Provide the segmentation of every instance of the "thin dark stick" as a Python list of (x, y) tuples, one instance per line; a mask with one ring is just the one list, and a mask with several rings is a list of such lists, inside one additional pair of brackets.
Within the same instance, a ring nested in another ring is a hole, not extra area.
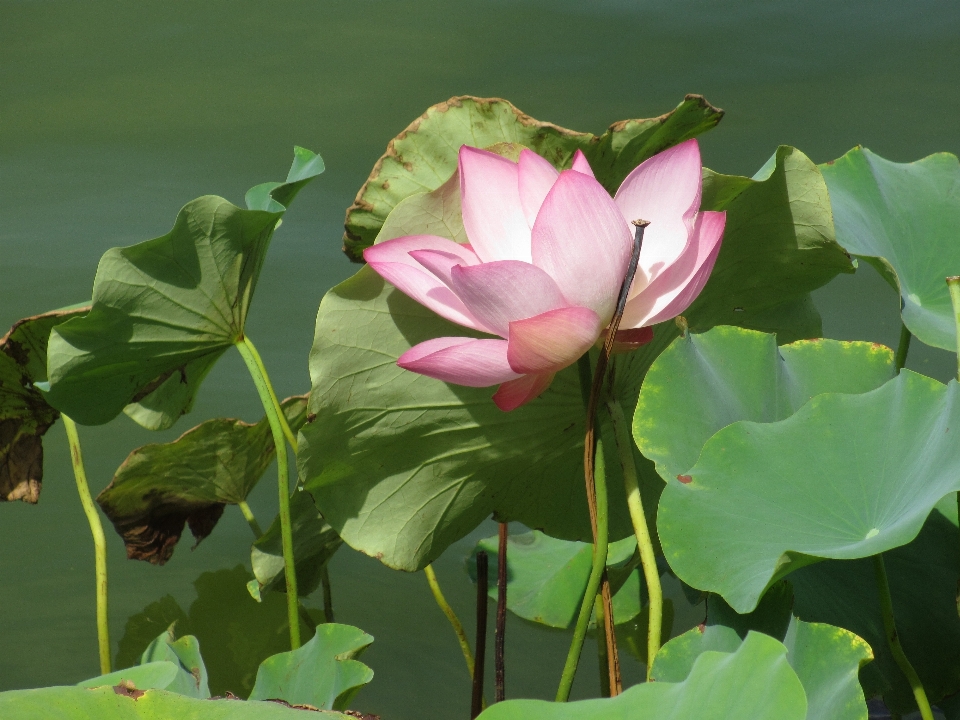
[[(601, 598), (605, 611), (603, 616), (604, 626), (604, 637), (607, 650), (607, 664), (609, 697), (614, 697), (622, 693), (622, 680), (616, 642), (615, 625), (615, 619), (613, 614), (612, 595), (607, 572), (604, 570), (601, 588)], [(600, 641), (598, 628), (598, 643)]]
[(323, 602), (324, 617), (326, 623), (335, 623), (332, 600), (332, 593), (328, 569), (328, 567), (325, 563), (321, 570), (321, 579)]
[(488, 561), (487, 552), (479, 551), (476, 556), (477, 586), (476, 637), (473, 678), (472, 683), (471, 720), (475, 718), (481, 713), (483, 704), (483, 690), (485, 670), (485, 655), (487, 624), (488, 594)]
[(507, 602), (507, 547), (508, 527), (507, 523), (499, 523), (498, 566), (498, 594), (495, 639), (495, 703), (505, 700), (505, 678), (504, 651)]

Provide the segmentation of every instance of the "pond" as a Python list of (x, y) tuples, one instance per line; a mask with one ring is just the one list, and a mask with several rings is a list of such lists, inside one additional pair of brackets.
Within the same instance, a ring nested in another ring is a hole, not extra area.
[[(325, 291), (357, 270), (340, 252), (343, 213), (389, 140), (432, 104), (459, 94), (506, 98), (532, 117), (596, 134), (618, 119), (656, 116), (675, 107), (686, 93), (699, 93), (728, 113), (718, 127), (700, 139), (705, 165), (723, 173), (752, 175), (782, 143), (798, 147), (818, 163), (861, 144), (894, 161), (911, 161), (937, 151), (960, 152), (960, 5), (945, 0), (825, 2), (700, 2), (692, 0), (505, 1), (373, 0), (274, 3), (153, 1), (128, 4), (90, 0), (86, 3), (7, 1), (0, 10), (0, 94), (4, 129), (0, 141), (0, 328), (26, 316), (88, 299), (98, 259), (106, 249), (164, 234), (185, 201), (213, 193), (239, 203), (246, 188), (285, 172), (294, 143), (322, 153), (328, 170), (305, 191), (274, 240), (247, 328), (260, 348), (281, 397), (309, 391), (307, 362), (318, 304)], [(92, 546), (76, 493), (60, 424), (48, 435), (44, 490), (39, 506), (0, 506), (0, 690), (76, 682), (97, 673)], [(237, 509), (229, 507), (214, 534), (191, 552), (187, 537), (163, 568), (126, 560), (121, 540), (109, 530), (111, 637), (128, 655), (179, 607), (202, 647), (221, 690), (246, 681), (243, 659), (269, 644), (275, 653), (285, 642), (244, 590), (251, 532)], [(391, 719), (466, 716), (469, 681), (453, 636), (420, 574), (399, 573), (345, 547), (330, 566), (337, 621), (356, 625), (377, 638), (364, 658), (377, 674), (355, 705)], [(201, 391), (194, 413), (167, 432), (151, 433), (122, 418), (98, 428), (81, 428), (92, 491), (99, 492), (132, 448), (173, 438), (205, 418), (223, 416), (257, 420), (263, 412), (238, 354), (220, 361)], [(869, 266), (839, 278), (815, 294), (827, 338), (872, 340), (895, 347), (899, 331), (897, 297)], [(507, 641), (507, 696), (552, 697), (569, 637), (512, 618)], [(473, 590), (462, 567), (475, 541), (497, 531), (490, 521), (435, 562), (442, 586), (462, 618), (472, 618)], [(907, 366), (945, 381), (954, 374), (955, 356), (915, 343)], [(250, 499), (261, 522), (277, 512), (272, 483), (264, 482)], [(597, 676), (593, 664), (584, 660), (573, 697), (596, 693)], [(625, 655), (625, 677), (639, 680), (641, 667)], [(697, 609), (687, 607), (683, 622), (697, 622)]]

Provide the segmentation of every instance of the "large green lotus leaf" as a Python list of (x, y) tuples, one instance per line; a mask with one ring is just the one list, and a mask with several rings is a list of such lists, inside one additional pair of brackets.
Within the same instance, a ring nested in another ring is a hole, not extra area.
[(633, 423), (634, 438), (643, 455), (654, 461), (661, 476), (667, 481), (686, 473), (695, 463), (705, 442), (720, 429), (739, 420), (770, 422), (786, 419), (814, 395), (830, 392), (862, 393), (877, 388), (895, 374), (893, 353), (884, 346), (863, 342), (845, 342), (823, 339), (799, 341), (777, 348), (775, 336), (723, 325), (702, 334), (689, 334), (674, 341), (656, 360), (647, 373), (642, 386)]
[[(317, 418), (302, 429), (298, 461), (300, 476), (328, 521), (348, 544), (396, 568), (418, 571), (493, 512), (502, 521), (518, 521), (560, 539), (585, 540), (591, 537), (582, 474), (583, 403), (576, 367), (562, 371), (541, 398), (505, 415), (491, 402), (492, 389), (453, 386), (399, 369), (394, 361), (414, 344), (440, 336), (474, 334), (444, 320), (391, 287), (367, 267), (330, 291), (321, 303), (311, 361), (312, 388), (309, 409)], [(795, 149), (779, 148), (763, 180), (714, 176), (712, 195), (721, 198), (727, 213), (727, 230), (712, 278), (686, 315), (692, 328), (704, 330), (720, 322), (776, 331), (781, 342), (819, 332), (819, 319), (809, 302), (809, 292), (851, 265), (833, 238), (826, 188), (815, 165)], [(418, 205), (432, 232), (456, 238), (458, 204), (450, 198), (454, 185), (405, 200), (402, 222), (388, 221), (378, 241), (416, 231)], [(646, 369), (680, 332), (673, 321), (656, 326), (653, 343), (614, 360), (613, 391), (624, 408), (633, 408)], [(610, 527), (613, 540), (632, 534), (613, 437), (604, 421), (602, 426), (611, 494)], [(651, 464), (633, 449), (651, 523), (662, 484)]]
[[(941, 698), (960, 691), (960, 627), (955, 600), (960, 553), (957, 537), (957, 526), (935, 510), (930, 515), (917, 538), (910, 543), (884, 553), (900, 641), (918, 673), (931, 701), (939, 703)], [(794, 612), (800, 618), (844, 627), (860, 636), (872, 646), (876, 659), (861, 670), (860, 679), (867, 696), (882, 695), (887, 706), (901, 714), (916, 709), (912, 692), (903, 674), (891, 656), (883, 629), (872, 560), (861, 559), (848, 561), (828, 561), (807, 566), (791, 574), (789, 580), (794, 589)]]
[(960, 418), (956, 381), (947, 386), (907, 370), (878, 389), (861, 395), (819, 394), (790, 418), (776, 423), (737, 422), (721, 430), (708, 441), (686, 482), (668, 481), (660, 501), (658, 527), (665, 555), (675, 573), (691, 586), (719, 593), (737, 612), (750, 612), (770, 583), (801, 566), (823, 558), (848, 559), (868, 557), (913, 541), (937, 501), (960, 487), (960, 447), (954, 439)]
[(924, 343), (954, 352), (956, 348), (956, 328), (945, 278), (960, 274), (960, 247), (955, 238), (960, 222), (960, 165), (956, 156), (948, 153), (938, 153), (912, 163), (897, 163), (886, 160), (859, 146), (836, 160), (820, 166), (831, 196), (838, 243), (874, 266), (901, 295), (903, 321), (909, 330)]
[(373, 642), (373, 637), (352, 626), (333, 623), (325, 623), (317, 627), (314, 637), (300, 648), (272, 656), (261, 664), (250, 700), (280, 699), (295, 705), (308, 705), (323, 709), (344, 709), (359, 689), (372, 680), (374, 672), (356, 658)]
[(759, 633), (751, 633), (734, 652), (707, 651), (699, 655), (687, 677), (680, 682), (658, 682), (635, 685), (614, 698), (561, 703), (532, 700), (512, 700), (495, 704), (478, 716), (484, 720), (729, 720), (734, 717), (755, 720), (804, 720), (808, 708), (803, 686), (787, 660), (787, 648), (775, 639)]
[[(208, 672), (210, 690), (216, 696), (229, 692), (245, 698), (251, 691), (260, 662), (289, 648), (286, 601), (279, 593), (265, 594), (262, 603), (257, 603), (248, 593), (246, 586), (251, 577), (250, 572), (241, 565), (234, 568), (202, 573), (194, 582), (196, 598), (186, 612), (170, 594), (150, 603), (140, 612), (127, 619), (125, 631), (119, 642), (115, 666), (135, 666), (142, 661), (145, 649), (174, 622), (179, 633), (194, 636), (204, 649), (203, 660)], [(307, 608), (310, 624), (301, 616), (300, 628), (303, 637), (310, 637), (317, 621), (322, 622), (323, 611)]]
[(276, 213), (285, 211), (298, 193), (304, 187), (315, 177), (325, 171), (324, 162), (320, 156), (305, 148), (294, 146), (294, 160), (286, 179), (283, 183), (271, 182), (260, 184), (248, 190), (245, 196), (245, 202), (249, 210), (262, 210)]
[(484, 148), (500, 143), (516, 143), (531, 148), (559, 167), (569, 167), (577, 148), (585, 153), (599, 181), (612, 193), (635, 166), (654, 154), (712, 128), (723, 117), (723, 111), (713, 107), (699, 95), (688, 95), (676, 109), (658, 118), (618, 121), (601, 136), (564, 129), (551, 123), (538, 121), (523, 113), (506, 100), (465, 96), (456, 97), (433, 106), (388, 144), (386, 152), (378, 161), (347, 212), (345, 221), (344, 250), (351, 259), (362, 262), (362, 250), (372, 245), (387, 217), (402, 200), (414, 194), (433, 191), (445, 183), (456, 169), (459, 147), (464, 144)]
[[(559, 540), (536, 531), (508, 536), (507, 548), (507, 606), (510, 611), (526, 620), (556, 628), (569, 628), (579, 611), (592, 565), (592, 545), (587, 543)], [(614, 591), (613, 606), (615, 622), (620, 625), (633, 619), (641, 612), (641, 584), (638, 572), (634, 567)], [(486, 551), (490, 559), (490, 576), (496, 578), (498, 537), (481, 539), (468, 560), (468, 571), (472, 579), (476, 580), (476, 551)], [(609, 567), (627, 563), (632, 559), (636, 546), (635, 538), (629, 537), (610, 545), (607, 562)], [(488, 593), (492, 599), (497, 599), (497, 587), (492, 583)]]
[(38, 502), (43, 476), (43, 454), (42, 437), (60, 415), (50, 406), (33, 383), (46, 381), (47, 344), (51, 329), (57, 325), (87, 312), (90, 306), (86, 303), (19, 320), (0, 341), (0, 502), (19, 500), (33, 504)]
[(168, 630), (158, 636), (146, 649), (141, 657), (141, 665), (162, 661), (175, 663), (180, 671), (172, 683), (162, 689), (196, 698), (210, 698), (210, 693), (207, 672), (200, 650), (197, 638), (189, 634), (177, 639), (174, 634), (174, 624)]
[(153, 429), (167, 428), (190, 409), (200, 382), (218, 358), (243, 337), (244, 324), (272, 235), (284, 211), (243, 210), (216, 196), (204, 196), (187, 204), (179, 213), (173, 229), (164, 236), (128, 247), (110, 249), (101, 259), (93, 289), (93, 307), (87, 315), (60, 325), (50, 334), (47, 402), (82, 424), (103, 424), (134, 402), (142, 406), (131, 410), (131, 417)]
[[(268, 421), (264, 418), (254, 425), (235, 419), (218, 418), (206, 421), (170, 443), (146, 445), (133, 451), (118, 469), (110, 484), (99, 494), (97, 501), (125, 542), (128, 557), (162, 565), (170, 559), (186, 524), (198, 543), (212, 532), (226, 505), (243, 502), (275, 458), (276, 451)], [(292, 429), (297, 430), (306, 421), (306, 396), (294, 396), (282, 401), (282, 409)]]
[(179, 662), (173, 662), (165, 660), (157, 660), (113, 672), (77, 683), (77, 687), (91, 688), (129, 684), (141, 690), (150, 689), (158, 689), (181, 693), (177, 690), (171, 689), (170, 686), (179, 684), (181, 680), (182, 669)]
[[(297, 490), (291, 497), (290, 506), (296, 576), (299, 596), (306, 597), (313, 593), (320, 585), (323, 569), (342, 544), (342, 540), (318, 511), (311, 495), (303, 490)], [(251, 564), (255, 579), (248, 585), (254, 598), (260, 600), (263, 592), (273, 590), (285, 591), (286, 587), (279, 514), (264, 534), (252, 544)]]
[[(868, 713), (863, 691), (858, 680), (858, 670), (872, 659), (871, 648), (864, 640), (845, 629), (818, 623), (808, 623), (792, 618), (782, 642), (787, 647), (787, 660), (802, 683), (807, 699), (807, 720), (866, 720)], [(698, 657), (705, 652), (715, 651), (733, 653), (742, 645), (742, 639), (734, 629), (720, 625), (697, 627), (675, 638), (662, 647), (653, 664), (651, 679), (660, 682), (681, 682), (689, 675)]]
[(231, 699), (197, 699), (158, 689), (138, 690), (119, 684), (112, 687), (87, 688), (81, 687), (55, 687), (27, 690), (19, 690), (0, 693), (0, 716), (7, 720), (89, 720), (93, 718), (100, 720), (202, 720), (303, 720), (309, 716), (312, 720), (350, 720), (348, 716), (334, 712), (324, 711), (306, 716), (303, 710), (274, 702), (254, 702)]

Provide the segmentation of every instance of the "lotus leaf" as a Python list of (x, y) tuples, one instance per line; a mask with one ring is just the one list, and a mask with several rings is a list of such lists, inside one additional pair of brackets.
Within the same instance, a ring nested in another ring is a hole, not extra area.
[(378, 161), (347, 212), (345, 223), (344, 250), (351, 259), (362, 262), (362, 250), (372, 245), (388, 216), (401, 201), (414, 194), (433, 191), (445, 183), (457, 167), (457, 153), (462, 144), (485, 148), (500, 143), (517, 143), (531, 148), (559, 167), (569, 167), (576, 149), (582, 150), (590, 162), (599, 181), (612, 192), (636, 165), (658, 152), (712, 128), (723, 117), (723, 111), (713, 107), (700, 96), (688, 95), (676, 109), (658, 118), (615, 122), (602, 136), (569, 130), (527, 116), (504, 99), (459, 96), (433, 106), (388, 144), (386, 152)]
[[(117, 671), (80, 682), (77, 687), (93, 688), (126, 684), (142, 690), (151, 689), (168, 690), (171, 686), (180, 684), (183, 670), (179, 662), (173, 662), (166, 660), (157, 660)], [(170, 691), (181, 693), (177, 690), (171, 689)]]
[[(321, 581), (322, 570), (342, 544), (342, 540), (318, 512), (312, 498), (308, 492), (300, 490), (294, 492), (290, 500), (292, 530), (298, 592), (302, 598), (314, 593)], [(250, 588), (254, 597), (259, 600), (263, 591), (286, 589), (279, 520), (279, 515), (260, 539), (254, 542), (251, 553), (251, 563), (255, 579)]]
[(658, 682), (635, 685), (614, 698), (562, 703), (554, 703), (536, 700), (513, 700), (494, 704), (479, 716), (483, 720), (727, 720), (731, 718), (749, 718), (753, 720), (803, 720), (807, 715), (807, 702), (801, 681), (788, 663), (786, 647), (775, 639), (759, 633), (752, 633), (732, 652), (705, 651), (698, 656), (686, 678), (679, 682)]
[[(569, 628), (579, 610), (587, 584), (592, 562), (592, 545), (580, 542), (559, 540), (535, 531), (508, 536), (507, 548), (507, 608), (522, 619), (556, 628)], [(632, 568), (615, 589), (613, 612), (616, 624), (625, 623), (635, 618), (641, 611), (641, 584), (636, 563), (631, 563)], [(633, 558), (636, 547), (636, 538), (629, 537), (610, 545), (607, 559), (608, 567), (626, 564)], [(490, 557), (490, 577), (496, 577), (498, 537), (481, 539), (468, 562), (468, 570), (474, 581), (476, 575), (475, 552), (483, 549)], [(497, 588), (493, 583), (489, 590), (490, 598), (497, 599)]]
[[(96, 499), (125, 542), (128, 557), (162, 565), (170, 559), (186, 523), (199, 544), (212, 531), (227, 505), (243, 502), (275, 458), (276, 451), (267, 418), (251, 425), (240, 420), (220, 418), (206, 421), (170, 443), (146, 445), (133, 451), (118, 469), (112, 481)], [(295, 431), (306, 420), (306, 396), (294, 396), (284, 400), (281, 405), (288, 422)]]
[[(104, 424), (131, 404), (141, 404), (130, 412), (132, 417), (153, 430), (169, 427), (190, 408), (200, 383), (220, 356), (243, 337), (244, 324), (269, 244), (283, 211), (244, 210), (217, 196), (204, 196), (187, 204), (180, 212), (173, 228), (167, 235), (128, 247), (111, 249), (102, 257), (94, 284), (92, 309), (84, 317), (72, 319), (54, 329), (49, 340), (47, 402), (82, 424)], [(320, 168), (307, 162), (307, 176), (271, 191), (290, 201), (293, 186), (308, 181)], [(299, 152), (293, 169), (303, 164)]]
[(849, 251), (872, 264), (900, 295), (902, 302), (902, 319), (907, 328), (924, 343), (951, 351), (956, 351), (956, 326), (945, 278), (960, 274), (960, 246), (955, 239), (960, 222), (960, 165), (956, 156), (948, 153), (938, 153), (912, 163), (894, 163), (859, 146), (836, 160), (820, 166), (830, 192), (838, 242)]
[(154, 662), (166, 661), (177, 665), (178, 673), (173, 682), (162, 689), (196, 698), (210, 698), (210, 693), (206, 668), (200, 652), (198, 639), (188, 634), (176, 640), (174, 633), (174, 624), (165, 632), (160, 634), (147, 648), (141, 657), (141, 666)]
[[(367, 267), (330, 291), (321, 303), (311, 361), (312, 392), (309, 409), (317, 418), (302, 428), (298, 461), (300, 476), (326, 518), (348, 544), (395, 567), (413, 571), (423, 567), (493, 512), (500, 520), (516, 520), (558, 538), (580, 541), (590, 537), (582, 473), (583, 406), (577, 371), (572, 367), (558, 374), (550, 389), (537, 400), (506, 415), (489, 400), (493, 390), (453, 386), (398, 369), (394, 361), (414, 344), (435, 337), (465, 333), (392, 288)], [(851, 266), (833, 238), (826, 188), (815, 165), (794, 149), (780, 148), (765, 181), (715, 176), (710, 185), (727, 210), (727, 231), (714, 274), (687, 316), (691, 327), (707, 329), (720, 321), (779, 330), (783, 341), (819, 331), (819, 316), (809, 314), (808, 292)], [(629, 355), (616, 357), (612, 390), (624, 407), (634, 407), (645, 369), (679, 332), (673, 322), (656, 326), (652, 343)], [(623, 500), (618, 458), (611, 456), (606, 462), (612, 494), (610, 525), (613, 540), (633, 534)], [(662, 483), (648, 462), (635, 452), (648, 509), (652, 516)], [(405, 200), (409, 207), (423, 202), (425, 217), (434, 217), (437, 206), (447, 212), (458, 204), (438, 199), (451, 187)], [(413, 223), (391, 228), (389, 219), (380, 240), (395, 232), (414, 232)], [(433, 233), (457, 226), (453, 216), (430, 226)], [(604, 447), (617, 447), (606, 427)]]
[(692, 586), (719, 593), (739, 612), (751, 611), (769, 584), (801, 566), (826, 558), (843, 559), (865, 558), (912, 542), (938, 500), (960, 488), (960, 448), (949, 433), (960, 426), (960, 403), (955, 403), (958, 387), (954, 380), (948, 386), (906, 370), (880, 388), (862, 395), (828, 394), (817, 396), (787, 420), (765, 424), (743, 421), (727, 426), (709, 439), (686, 482), (668, 481), (660, 502), (658, 528), (665, 555), (675, 573)]
[(355, 627), (332, 623), (318, 625), (315, 636), (300, 648), (270, 657), (261, 664), (250, 700), (280, 699), (295, 705), (308, 705), (323, 709), (345, 709), (356, 692), (373, 679), (373, 670), (355, 659), (373, 642), (373, 638)]
[(893, 352), (884, 346), (863, 342), (845, 342), (823, 339), (796, 342), (777, 348), (775, 336), (723, 325), (701, 334), (690, 334), (673, 342), (655, 361), (645, 377), (634, 418), (634, 437), (642, 453), (656, 463), (659, 474), (667, 481), (686, 473), (695, 463), (705, 442), (717, 431), (736, 420), (770, 422), (787, 418), (813, 396), (828, 392), (860, 393), (875, 389), (895, 375)]
[(90, 304), (83, 304), (23, 319), (14, 324), (10, 331), (0, 339), (0, 502), (20, 500), (34, 504), (38, 502), (43, 476), (43, 454), (42, 437), (60, 415), (50, 407), (33, 383), (46, 381), (47, 343), (51, 329), (57, 325), (87, 312)]
[[(858, 681), (859, 668), (872, 659), (871, 649), (865, 641), (854, 634), (841, 628), (819, 623), (808, 623), (792, 618), (783, 638), (783, 642), (787, 649), (787, 660), (802, 683), (807, 699), (807, 720), (866, 720), (867, 710), (863, 691)], [(661, 649), (654, 662), (652, 679), (658, 682), (681, 682), (688, 676), (698, 657), (705, 652), (714, 651), (733, 653), (742, 645), (742, 639), (734, 629), (720, 625), (697, 627), (672, 640)]]

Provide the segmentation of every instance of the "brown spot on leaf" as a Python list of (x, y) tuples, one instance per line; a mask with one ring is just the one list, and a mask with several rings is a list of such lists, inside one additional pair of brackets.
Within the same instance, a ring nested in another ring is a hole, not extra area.
[(128, 559), (144, 560), (156, 565), (163, 565), (170, 559), (185, 527), (189, 527), (195, 539), (194, 549), (211, 532), (224, 512), (225, 503), (200, 504), (191, 506), (185, 503), (178, 507), (175, 503), (151, 504), (146, 514), (130, 517), (119, 515), (118, 510), (98, 499), (99, 503), (124, 541)]
[(143, 696), (146, 692), (136, 689), (134, 683), (128, 680), (122, 680), (119, 684), (113, 687), (115, 694), (130, 698), (136, 700)]
[(185, 382), (185, 367), (180, 367), (169, 370), (163, 373), (156, 378), (145, 385), (131, 399), (130, 403), (138, 403), (157, 389), (178, 369), (181, 373), (182, 381)]
[(692, 482), (692, 477), (689, 475), (678, 475), (677, 480), (683, 484), (688, 484)]
[(0, 421), (0, 501), (23, 501), (35, 505), (38, 501), (42, 485), (43, 467), (43, 454), (42, 437), (58, 415), (44, 404), (43, 408), (37, 408), (38, 412), (46, 415), (50, 421), (37, 422), (38, 418), (7, 418)]
[(314, 413), (309, 413), (306, 417), (306, 423), (311, 423), (315, 421), (318, 414)]
[(351, 710), (340, 711), (345, 715), (356, 718), (359, 720), (380, 720), (380, 716), (364, 713), (357, 711)]

